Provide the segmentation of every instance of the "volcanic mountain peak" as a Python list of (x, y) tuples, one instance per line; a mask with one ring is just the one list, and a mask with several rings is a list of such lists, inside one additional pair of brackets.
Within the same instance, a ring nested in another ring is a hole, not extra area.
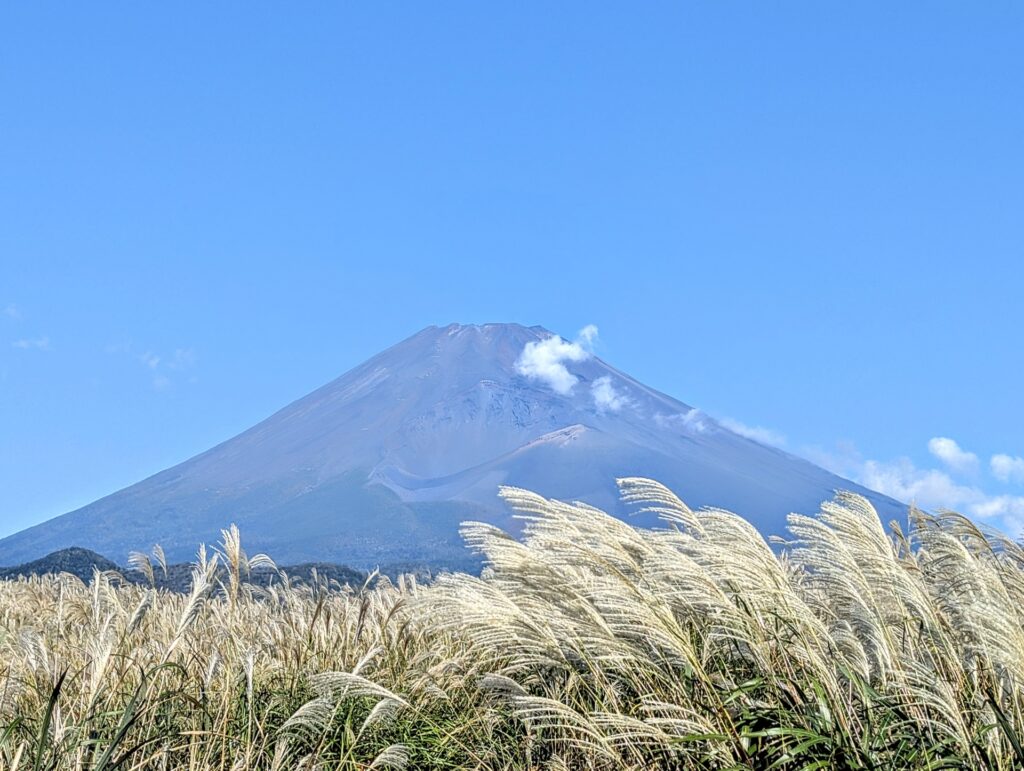
[[(543, 329), (512, 324), (452, 325), (422, 330), (213, 449), (85, 507), (0, 541), (0, 564), (16, 564), (69, 545), (84, 546), (122, 560), (131, 551), (160, 543), (172, 560), (188, 559), (200, 542), (214, 543), (222, 527), (237, 521), (250, 548), (286, 561), (334, 561), (362, 567), (404, 560), (464, 566), (468, 558), (456, 537), (459, 521), (472, 518), (509, 526), (508, 513), (496, 493), (501, 483), (525, 487), (552, 497), (583, 500), (622, 515), (614, 480), (624, 476), (649, 476), (664, 481), (692, 505), (718, 505), (748, 516), (765, 532), (781, 532), (789, 511), (810, 511), (839, 488), (865, 491), (805, 461), (730, 432), (704, 414), (621, 373), (588, 351), (589, 328), (573, 343)], [(896, 502), (868, 492), (888, 517), (903, 510)]]

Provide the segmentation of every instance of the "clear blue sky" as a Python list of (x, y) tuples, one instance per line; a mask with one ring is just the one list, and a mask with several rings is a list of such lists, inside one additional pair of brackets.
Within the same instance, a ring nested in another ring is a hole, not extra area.
[(1024, 276), (1024, 9), (1015, 3), (496, 4), (375, 2), (359, 4), (7, 4), (0, 12), (0, 536), (86, 503), (225, 439), (428, 323), (501, 321), (541, 324), (570, 338), (586, 323), (600, 326), (599, 355), (639, 379), (710, 413), (773, 431), (786, 448), (925, 503), (957, 505), (1014, 528), (1024, 517), (1024, 424), (1021, 395)]

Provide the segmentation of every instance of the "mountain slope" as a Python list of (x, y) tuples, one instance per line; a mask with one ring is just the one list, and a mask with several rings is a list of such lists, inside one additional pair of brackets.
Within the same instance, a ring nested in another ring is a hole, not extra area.
[(92, 580), (94, 570), (107, 571), (119, 571), (118, 565), (105, 557), (87, 549), (76, 547), (70, 547), (53, 552), (28, 563), (6, 568), (0, 568), (0, 581), (21, 577), (67, 573), (74, 575), (87, 584)]
[[(280, 561), (328, 560), (366, 567), (380, 561), (425, 560), (460, 568), (472, 562), (457, 540), (457, 523), (472, 518), (514, 527), (497, 496), (498, 484), (514, 484), (554, 497), (581, 499), (620, 514), (614, 478), (632, 475), (652, 476), (672, 487), (692, 505), (715, 505), (739, 511), (767, 533), (781, 532), (789, 511), (812, 511), (838, 487), (868, 493), (885, 519), (902, 514), (902, 506), (791, 455), (735, 434), (685, 404), (646, 387), (592, 355), (563, 363), (575, 386), (525, 376), (516, 365), (525, 348), (551, 337), (544, 329), (505, 323), (477, 326), (430, 327), (387, 350), (237, 436), (185, 462), (87, 506), (0, 541), (0, 564), (15, 564), (72, 544), (123, 559), (129, 551), (160, 542), (171, 559), (188, 559), (199, 542), (215, 542), (220, 528), (236, 521), (250, 551), (267, 551)], [(615, 399), (595, 399), (600, 389)]]

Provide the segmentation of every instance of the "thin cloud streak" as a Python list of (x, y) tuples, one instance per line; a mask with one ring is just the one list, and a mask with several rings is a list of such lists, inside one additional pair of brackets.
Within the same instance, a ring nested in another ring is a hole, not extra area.
[(730, 431), (757, 442), (768, 446), (781, 447), (785, 446), (787, 440), (786, 436), (775, 430), (760, 426), (752, 426), (745, 424), (738, 420), (726, 417), (718, 420), (719, 424)]
[[(147, 349), (140, 353), (129, 339), (108, 344), (104, 349), (108, 355), (125, 355), (136, 361), (149, 375), (151, 384), (155, 391), (165, 391), (170, 389), (185, 376), (186, 372), (194, 368), (198, 359), (193, 348), (176, 348), (170, 356)], [(187, 377), (186, 382), (193, 383), (197, 381), (196, 376)]]
[(16, 340), (11, 344), (14, 348), (22, 350), (31, 350), (48, 351), (51, 349), (49, 336), (42, 336), (37, 338), (29, 338)]

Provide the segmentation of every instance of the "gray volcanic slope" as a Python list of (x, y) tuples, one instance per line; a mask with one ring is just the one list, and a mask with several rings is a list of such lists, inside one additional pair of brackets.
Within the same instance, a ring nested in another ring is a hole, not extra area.
[[(0, 565), (21, 563), (70, 545), (89, 548), (123, 563), (129, 552), (161, 543), (171, 561), (190, 559), (200, 542), (215, 543), (220, 529), (237, 522), (249, 551), (264, 551), (283, 562), (323, 560), (361, 566), (406, 560), (459, 567), (471, 563), (456, 534), (459, 521), (481, 519), (507, 528), (516, 526), (496, 494), (499, 484), (522, 486), (551, 497), (582, 500), (628, 518), (617, 499), (615, 477), (642, 475), (667, 483), (690, 504), (724, 507), (745, 515), (766, 534), (781, 533), (789, 511), (811, 513), (838, 488), (866, 493), (884, 520), (903, 516), (904, 506), (786, 453), (737, 435), (687, 405), (647, 387), (595, 357), (565, 365), (579, 380), (568, 396), (517, 373), (516, 362), (527, 343), (551, 336), (545, 329), (509, 324), (426, 328), (244, 432), (202, 454), (82, 508), (0, 540)], [(628, 402), (615, 411), (597, 409), (590, 387), (603, 376)], [(635, 518), (636, 524), (655, 525), (651, 519)]]

